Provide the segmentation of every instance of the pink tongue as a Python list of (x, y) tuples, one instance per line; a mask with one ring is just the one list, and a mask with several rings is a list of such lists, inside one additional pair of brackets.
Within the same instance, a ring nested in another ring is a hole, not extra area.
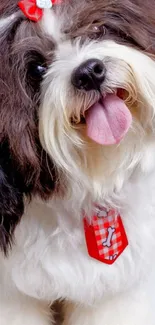
[(86, 116), (87, 132), (88, 137), (100, 144), (105, 145), (110, 145), (115, 144), (120, 142), (127, 132), (130, 126), (132, 121), (132, 117), (130, 112), (126, 105), (125, 105), (124, 101), (117, 96), (112, 94), (109, 94), (103, 99), (101, 103), (97, 103), (92, 106), (87, 112)]

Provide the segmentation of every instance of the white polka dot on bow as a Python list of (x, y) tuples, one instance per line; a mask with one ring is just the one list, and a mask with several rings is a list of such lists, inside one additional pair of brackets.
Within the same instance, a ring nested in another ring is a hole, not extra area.
[(52, 1), (50, 0), (36, 0), (36, 4), (38, 8), (43, 9), (48, 9), (52, 8)]

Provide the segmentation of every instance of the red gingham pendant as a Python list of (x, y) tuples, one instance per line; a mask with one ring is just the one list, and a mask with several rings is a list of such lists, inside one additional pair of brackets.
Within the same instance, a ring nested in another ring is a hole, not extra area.
[(85, 234), (88, 252), (91, 257), (96, 259), (104, 263), (109, 264), (113, 264), (116, 260), (122, 253), (127, 246), (128, 246), (128, 242), (126, 234), (120, 215), (117, 214), (115, 210), (107, 210), (101, 207), (99, 211), (92, 219), (91, 225), (86, 217), (84, 220), (84, 224)]

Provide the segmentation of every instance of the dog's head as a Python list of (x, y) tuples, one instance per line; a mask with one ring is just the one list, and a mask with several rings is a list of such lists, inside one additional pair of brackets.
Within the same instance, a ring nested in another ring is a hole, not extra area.
[[(150, 163), (145, 157), (145, 151), (154, 140), (155, 84), (155, 63), (153, 57), (155, 53), (155, 4), (153, 0), (141, 1), (143, 0), (63, 0), (60, 4), (56, 4), (50, 9), (43, 10), (41, 20), (35, 22), (26, 16), (18, 6), (18, 0), (1, 0), (0, 9), (0, 137), (1, 144), (0, 150), (0, 205), (1, 211), (0, 242), (4, 251), (10, 242), (14, 229), (23, 212), (23, 195), (39, 194), (44, 198), (48, 198), (54, 190), (60, 195), (67, 194), (81, 202), (85, 199), (89, 192), (92, 196), (92, 200), (100, 201), (102, 197), (108, 198), (114, 190), (117, 191), (134, 168), (139, 164), (141, 168), (149, 168)], [(34, 1), (35, 6), (40, 1)]]

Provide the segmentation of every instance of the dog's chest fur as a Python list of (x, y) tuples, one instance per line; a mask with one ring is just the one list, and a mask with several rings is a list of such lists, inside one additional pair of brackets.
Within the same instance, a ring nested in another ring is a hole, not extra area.
[[(84, 303), (97, 303), (110, 295), (127, 289), (134, 285), (139, 281), (143, 281), (152, 262), (152, 257), (150, 253), (154, 251), (154, 245), (153, 241), (155, 228), (154, 211), (155, 207), (154, 196), (155, 196), (154, 173), (149, 176), (133, 179), (124, 187), (120, 193), (121, 215), (128, 238), (129, 244), (123, 253), (113, 265), (107, 265), (90, 258), (87, 252), (82, 220), (80, 214), (78, 219), (74, 218), (73, 211), (69, 206), (66, 209), (66, 203), (60, 201), (54, 204), (54, 201), (50, 203), (52, 208), (42, 203), (34, 202), (28, 207), (24, 217), (21, 222), (16, 231), (16, 244), (13, 249), (9, 259), (5, 261), (8, 272), (8, 278), (13, 277), (13, 281), (18, 288), (23, 292), (33, 297), (45, 300), (52, 301), (59, 297), (66, 298)], [(6, 276), (5, 281), (9, 282)], [(77, 210), (75, 214), (77, 218)]]

